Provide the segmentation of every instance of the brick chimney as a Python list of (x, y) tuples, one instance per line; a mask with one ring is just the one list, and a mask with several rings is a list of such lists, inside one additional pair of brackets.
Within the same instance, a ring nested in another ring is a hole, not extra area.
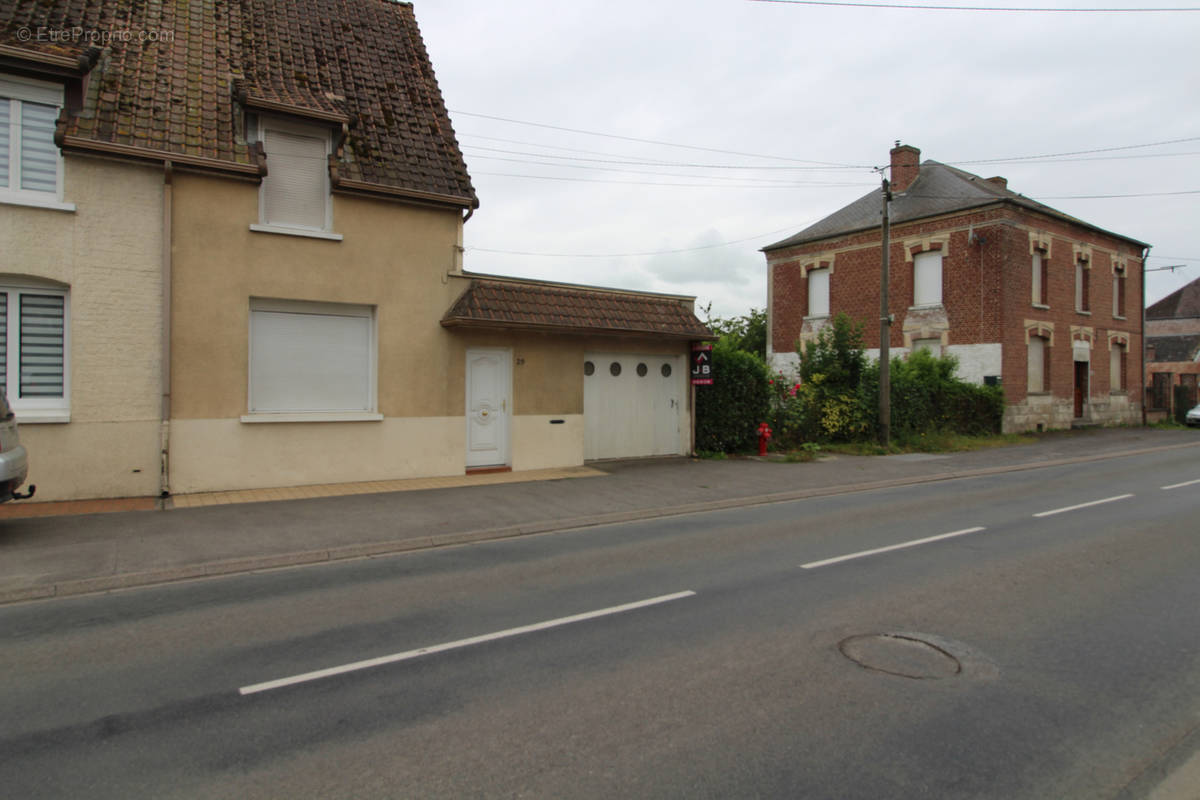
[(904, 192), (919, 175), (920, 149), (907, 145), (900, 145), (898, 141), (896, 145), (890, 152), (891, 160), (891, 171), (890, 187), (893, 192)]
[(996, 186), (1001, 189), (1007, 189), (1007, 179), (1000, 176), (995, 176), (986, 179), (987, 182)]

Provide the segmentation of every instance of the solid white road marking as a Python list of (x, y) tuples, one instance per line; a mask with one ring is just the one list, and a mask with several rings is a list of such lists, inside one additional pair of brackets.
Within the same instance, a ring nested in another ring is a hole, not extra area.
[(1034, 517), (1039, 518), (1089, 507), (1112, 502), (1129, 498), (1135, 495), (1130, 493), (1089, 502), (1033, 514)]
[(973, 533), (985, 530), (984, 526), (970, 528), (902, 543), (813, 562), (802, 564), (801, 568), (810, 569), (890, 551), (906, 548), (941, 540)]
[(1187, 486), (1198, 484), (1200, 484), (1200, 479), (1196, 479), (1180, 483), (1164, 486), (1160, 488), (1163, 490), (1170, 490)]
[(407, 651), (241, 687), (238, 692), (243, 696), (407, 660), (432, 654), (548, 629), (601, 617), (630, 611), (693, 596), (695, 592), (690, 590), (546, 621)]

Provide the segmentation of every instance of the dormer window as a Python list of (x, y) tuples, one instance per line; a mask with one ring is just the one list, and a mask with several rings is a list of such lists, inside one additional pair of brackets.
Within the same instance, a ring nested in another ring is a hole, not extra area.
[(54, 140), (55, 126), (63, 100), (63, 89), (61, 85), (30, 79), (5, 76), (0, 78), (0, 202), (73, 210), (73, 206), (62, 203), (62, 158)]
[(264, 118), (258, 123), (258, 137), (267, 156), (267, 174), (263, 179), (260, 194), (260, 223), (251, 226), (252, 230), (340, 240), (341, 236), (332, 232), (328, 159), (331, 145), (330, 128), (296, 122)]

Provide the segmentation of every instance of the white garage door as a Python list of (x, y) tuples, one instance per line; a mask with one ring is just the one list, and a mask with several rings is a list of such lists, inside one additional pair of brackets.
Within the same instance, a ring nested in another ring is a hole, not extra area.
[(585, 459), (594, 459), (683, 454), (686, 450), (683, 405), (686, 395), (686, 378), (682, 356), (605, 353), (592, 353), (585, 356), (584, 375)]

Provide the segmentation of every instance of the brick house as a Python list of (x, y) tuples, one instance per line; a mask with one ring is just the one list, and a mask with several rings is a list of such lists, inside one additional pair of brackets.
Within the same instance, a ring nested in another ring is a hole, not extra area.
[(576, 465), (590, 458), (688, 453), (691, 445), (687, 373), (688, 342), (711, 335), (693, 313), (694, 298), (555, 284), (475, 274), (462, 269), (463, 226), (479, 205), (410, 4), (388, 0), (325, 0), (146, 3), (135, 0), (50, 0), (0, 6), (0, 311), (6, 314), (0, 371), (21, 426), (40, 500), (135, 496), (453, 475), (480, 468), (521, 470)]
[(1197, 386), (1200, 375), (1200, 279), (1197, 279), (1146, 308), (1146, 361), (1145, 370), (1147, 415), (1150, 420), (1156, 421), (1169, 417), (1176, 405), (1174, 386), (1183, 386), (1185, 396), (1180, 400), (1187, 409), (1199, 402)]
[[(891, 152), (889, 312), (893, 318), (888, 347), (897, 356), (917, 347), (958, 357), (960, 378), (1003, 385), (1006, 398), (1004, 431), (1059, 428), (1085, 423), (1140, 423), (1143, 372), (1140, 367), (1142, 267), (1148, 245), (1101, 229), (1009, 190), (1005, 178), (985, 178), (930, 160), (921, 163), (918, 148), (898, 144)], [(777, 370), (795, 369), (798, 349), (815, 338), (833, 314), (844, 311), (864, 324), (867, 343), (879, 343), (882, 193), (876, 190), (792, 236), (763, 248), (768, 266), (768, 357)]]

